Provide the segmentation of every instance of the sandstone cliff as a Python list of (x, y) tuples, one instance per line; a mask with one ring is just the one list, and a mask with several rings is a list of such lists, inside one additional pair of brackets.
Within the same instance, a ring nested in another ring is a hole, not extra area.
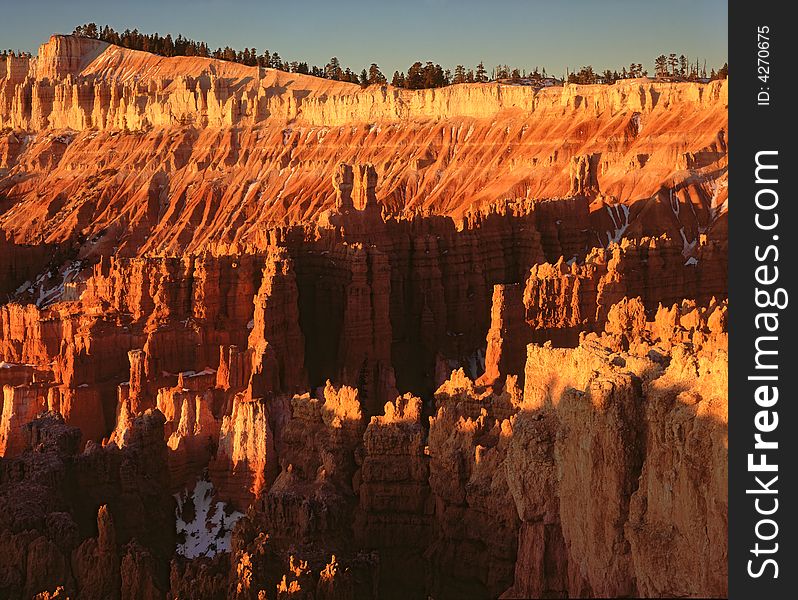
[(551, 88), (477, 84), (418, 91), (359, 86), (208, 59), (158, 57), (72, 36), (53, 36), (34, 57), (8, 60), (0, 79), (0, 597), (173, 598), (312, 598), (723, 597), (726, 590), (727, 83), (668, 84), (632, 79), (612, 85)]
[(0, 128), (15, 130), (0, 141), (4, 175), (0, 188), (13, 203), (0, 222), (18, 241), (65, 240), (79, 232), (99, 244), (160, 253), (205, 248), (212, 243), (256, 243), (262, 227), (309, 221), (333, 206), (334, 196), (325, 184), (340, 162), (375, 165), (380, 178), (376, 196), (388, 210), (401, 213), (424, 210), (461, 217), (473, 205), (482, 206), (503, 198), (550, 200), (579, 196), (590, 201), (592, 237), (604, 244), (628, 232), (657, 236), (666, 228), (673, 238), (691, 241), (723, 215), (726, 207), (726, 84), (660, 84), (635, 79), (610, 86), (568, 86), (537, 91), (523, 86), (462, 85), (436, 90), (407, 91), (384, 86), (366, 88), (271, 70), (258, 74), (257, 69), (209, 59), (165, 58), (56, 35), (42, 50), (24, 81), (0, 78)]

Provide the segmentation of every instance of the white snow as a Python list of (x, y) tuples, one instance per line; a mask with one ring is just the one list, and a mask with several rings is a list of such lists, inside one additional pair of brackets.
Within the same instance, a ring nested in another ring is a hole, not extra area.
[[(698, 233), (705, 233), (714, 222), (723, 214), (728, 211), (728, 197), (720, 204), (718, 206), (717, 202), (720, 191), (728, 187), (728, 181), (709, 181), (712, 192), (709, 205), (709, 221), (707, 225), (698, 227)], [(693, 213), (695, 214), (695, 209), (693, 209)]]
[(713, 222), (721, 215), (728, 211), (728, 198), (719, 205), (711, 208), (711, 221)]
[[(177, 553), (190, 559), (202, 556), (212, 557), (219, 552), (229, 552), (233, 525), (244, 514), (234, 510), (229, 514), (225, 514), (225, 502), (214, 502), (214, 489), (211, 481), (199, 480), (191, 491), (187, 490), (174, 495), (177, 501), (176, 518), (176, 530), (179, 535), (184, 534), (185, 540), (177, 545)], [(193, 502), (194, 508), (193, 520), (186, 522), (183, 518), (184, 510), (189, 499)]]
[(207, 375), (211, 375), (216, 373), (215, 369), (206, 366), (202, 371), (196, 372), (192, 371), (189, 373), (183, 373), (184, 377), (197, 377)]
[(66, 144), (70, 144), (74, 138), (74, 134), (69, 133), (68, 133), (53, 137), (53, 141)]
[(468, 367), (470, 376), (475, 379), (483, 374), (485, 370), (485, 349), (480, 348), (470, 356), (468, 360)]
[(472, 125), (470, 125), (465, 137), (463, 141), (468, 141), (474, 131), (474, 126)]
[(36, 307), (43, 308), (59, 301), (62, 297), (65, 291), (66, 284), (74, 281), (80, 271), (82, 266), (80, 261), (73, 261), (64, 268), (61, 274), (61, 282), (55, 286), (48, 289), (46, 284), (53, 277), (48, 270), (38, 276), (28, 291), (35, 292), (38, 288), (38, 293), (35, 301)]
[(719, 205), (716, 204), (721, 190), (728, 187), (728, 181), (721, 181), (719, 182), (713, 182), (713, 193), (710, 202), (710, 223), (714, 222), (717, 218), (728, 210), (728, 197)]
[(249, 198), (252, 191), (257, 187), (259, 182), (257, 181), (252, 181), (254, 182), (250, 183), (246, 191), (243, 196), (242, 201), (247, 199)]
[(691, 241), (688, 241), (685, 233), (684, 226), (680, 230), (680, 234), (682, 238), (683, 242), (683, 256), (688, 256), (692, 253), (696, 246), (698, 242), (697, 238)]
[(638, 136), (642, 129), (641, 115), (637, 112), (635, 112), (632, 117), (631, 122), (635, 129)]
[(629, 207), (623, 204), (618, 204), (618, 205), (606, 207), (615, 229), (614, 232), (610, 231), (607, 232), (608, 238), (608, 245), (612, 243), (619, 243), (623, 235), (630, 225), (629, 220), (630, 211)]
[(670, 189), (669, 194), (670, 206), (672, 211), (678, 220), (680, 209), (680, 205), (679, 201), (678, 196), (674, 197), (673, 189)]

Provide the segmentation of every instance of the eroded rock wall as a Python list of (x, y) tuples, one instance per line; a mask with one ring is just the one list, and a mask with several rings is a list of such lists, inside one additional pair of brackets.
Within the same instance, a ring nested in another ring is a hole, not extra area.
[(126, 253), (200, 251), (219, 244), (256, 245), (265, 228), (314, 221), (336, 206), (336, 196), (326, 184), (341, 164), (373, 165), (376, 173), (359, 171), (351, 207), (361, 210), (377, 202), (396, 215), (423, 211), (462, 218), (472, 206), (483, 207), (505, 198), (533, 200), (553, 216), (569, 202), (582, 203), (590, 225), (549, 224), (542, 232), (548, 260), (569, 259), (588, 243), (605, 245), (625, 235), (655, 236), (667, 231), (673, 239), (693, 240), (724, 220), (727, 204), (727, 82), (667, 84), (632, 79), (609, 86), (567, 86), (542, 89), (495, 84), (459, 85), (437, 90), (401, 90), (386, 86), (359, 86), (271, 70), (262, 71), (229, 62), (187, 57), (163, 58), (67, 36), (53, 36), (24, 80), (0, 78), (0, 128), (14, 130), (0, 140), (3, 175), (0, 187), (10, 204), (0, 223), (20, 242), (38, 243), (42, 235), (59, 243), (81, 234)]
[(70, 36), (54, 36), (33, 59), (13, 57), (0, 72), (0, 291), (11, 300), (0, 307), (0, 595), (18, 598), (63, 594), (91, 598), (418, 598), (682, 596), (726, 595), (726, 346), (727, 84), (662, 84), (645, 80), (545, 89), (490, 84), (417, 91), (359, 86), (194, 57), (163, 58)]

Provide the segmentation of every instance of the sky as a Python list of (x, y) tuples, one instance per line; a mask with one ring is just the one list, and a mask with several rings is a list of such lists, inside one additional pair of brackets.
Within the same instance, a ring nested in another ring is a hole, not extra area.
[(0, 47), (33, 52), (53, 33), (70, 33), (76, 25), (93, 21), (120, 30), (137, 28), (144, 33), (178, 34), (207, 43), (212, 48), (228, 46), (238, 49), (248, 47), (279, 52), (283, 60), (301, 60), (322, 66), (333, 56), (357, 72), (375, 61), (390, 80), (393, 70), (404, 70), (416, 60), (436, 62), (449, 69), (460, 63), (471, 68), (482, 60), (488, 69), (500, 63), (530, 70), (537, 66), (556, 76), (589, 64), (599, 71), (640, 63), (652, 73), (654, 57), (672, 52), (706, 60), (708, 70), (728, 61), (728, 0), (396, 0), (392, 2), (377, 0), (227, 0), (32, 0), (24, 1), (4, 0), (0, 27)]

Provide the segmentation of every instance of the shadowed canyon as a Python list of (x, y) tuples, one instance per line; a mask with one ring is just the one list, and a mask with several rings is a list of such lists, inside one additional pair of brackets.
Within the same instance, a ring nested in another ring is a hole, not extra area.
[(358, 85), (206, 58), (157, 56), (81, 37), (53, 35), (34, 57), (6, 56), (0, 77), (0, 598), (320, 600), (727, 596), (727, 82), (665, 83), (645, 79), (543, 88), (486, 83), (411, 91), (386, 85)]

